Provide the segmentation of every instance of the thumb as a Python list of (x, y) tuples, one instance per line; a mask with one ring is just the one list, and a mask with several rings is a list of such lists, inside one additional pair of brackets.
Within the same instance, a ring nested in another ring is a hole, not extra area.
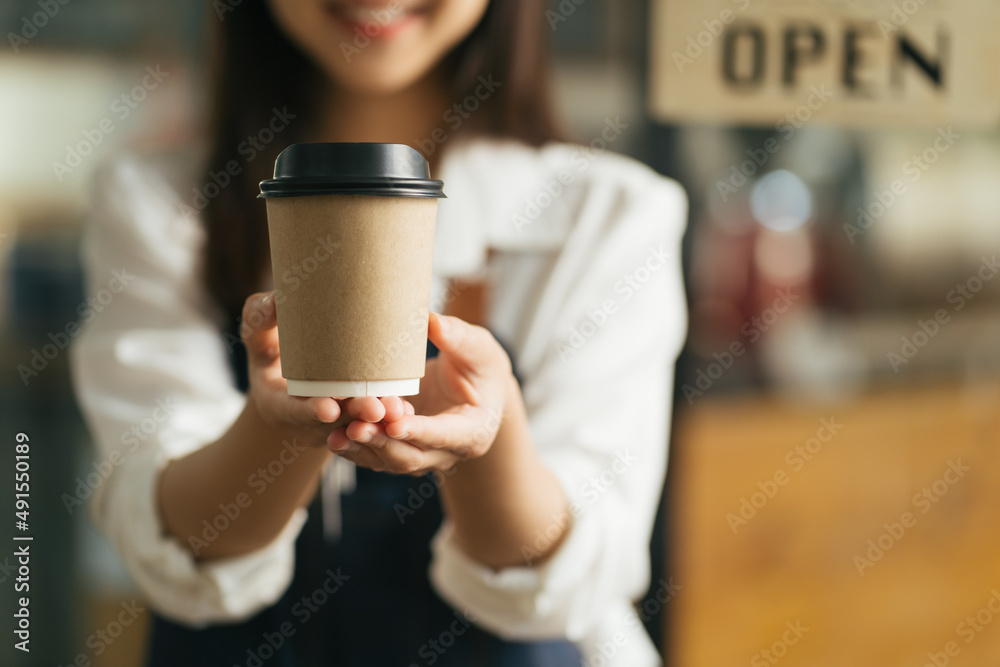
[[(460, 376), (451, 378), (455, 380), (463, 379), (466, 386), (466, 392), (470, 390), (477, 394), (491, 386), (496, 390), (507, 387), (488, 380), (505, 377), (512, 374), (511, 362), (509, 356), (493, 335), (484, 327), (471, 324), (457, 317), (440, 315), (433, 313), (429, 317), (428, 338), (450, 362), (445, 368), (450, 368)], [(480, 404), (484, 395), (480, 393), (480, 398), (476, 402)]]
[(482, 334), (485, 330), (470, 324), (457, 317), (431, 313), (428, 328), (428, 338), (441, 352), (461, 360), (471, 366), (477, 367), (483, 352), (483, 345)]
[(432, 312), (429, 317), (428, 328), (428, 338), (440, 351), (454, 353), (461, 347), (461, 341), (465, 337), (463, 329), (470, 327), (467, 323), (456, 317), (444, 315)]
[(271, 363), (279, 357), (276, 312), (273, 291), (252, 294), (245, 302), (240, 325), (240, 336), (247, 349), (249, 363), (266, 365)]

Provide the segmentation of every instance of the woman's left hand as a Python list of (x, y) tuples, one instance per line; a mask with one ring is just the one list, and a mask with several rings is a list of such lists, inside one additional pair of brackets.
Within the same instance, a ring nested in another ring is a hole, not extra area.
[(496, 438), (511, 391), (517, 391), (509, 357), (489, 331), (454, 317), (430, 314), (428, 337), (439, 349), (438, 357), (428, 362), (420, 393), (405, 402), (405, 413), (396, 420), (379, 422), (355, 421), (330, 433), (327, 443), (334, 453), (363, 467), (398, 474), (422, 475), (428, 472), (449, 470), (460, 462), (480, 457), (487, 453)]

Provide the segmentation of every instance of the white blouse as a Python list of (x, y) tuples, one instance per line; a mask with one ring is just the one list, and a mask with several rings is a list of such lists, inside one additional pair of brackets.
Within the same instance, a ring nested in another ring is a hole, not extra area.
[[(554, 555), (541, 565), (494, 570), (474, 561), (457, 548), (447, 519), (433, 541), (430, 580), (441, 597), (493, 633), (509, 639), (567, 638), (577, 643), (587, 664), (644, 667), (661, 663), (631, 604), (649, 585), (648, 545), (666, 466), (674, 362), (686, 334), (686, 313), (680, 266), (680, 242), (687, 214), (683, 189), (633, 160), (575, 145), (552, 144), (538, 150), (512, 142), (478, 139), (450, 144), (440, 167), (448, 199), (439, 200), (432, 310), (444, 309), (448, 277), (486, 276), (491, 294), (486, 324), (512, 350), (536, 448), (567, 494), (574, 514), (571, 530)], [(169, 460), (184, 456), (223, 435), (241, 411), (246, 398), (235, 386), (220, 328), (223, 318), (211, 303), (197, 276), (204, 235), (199, 221), (180, 212), (185, 199), (156, 168), (133, 158), (122, 158), (102, 171), (95, 212), (85, 229), (83, 249), (88, 294), (104, 289), (117, 270), (128, 283), (84, 328), (71, 351), (75, 390), (102, 457), (115, 468), (91, 499), (92, 517), (118, 550), (140, 590), (161, 614), (192, 626), (245, 619), (279, 599), (292, 579), (294, 542), (304, 522), (307, 510), (297, 510), (279, 537), (264, 549), (235, 558), (197, 563), (186, 546), (165, 533), (154, 499), (155, 477)]]

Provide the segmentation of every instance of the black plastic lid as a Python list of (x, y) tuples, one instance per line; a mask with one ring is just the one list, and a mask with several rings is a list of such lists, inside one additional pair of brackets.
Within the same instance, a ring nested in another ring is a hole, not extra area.
[(290, 145), (280, 153), (275, 162), (274, 178), (260, 182), (261, 198), (341, 194), (438, 198), (444, 198), (442, 181), (430, 179), (428, 163), (420, 153), (408, 146), (400, 144), (366, 143), (304, 143)]

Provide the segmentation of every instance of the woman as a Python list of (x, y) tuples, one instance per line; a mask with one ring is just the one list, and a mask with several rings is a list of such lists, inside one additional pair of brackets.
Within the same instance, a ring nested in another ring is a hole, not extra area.
[[(150, 652), (151, 665), (655, 665), (660, 660), (629, 603), (648, 586), (648, 540), (665, 469), (672, 362), (683, 340), (685, 320), (677, 249), (686, 209), (681, 189), (635, 162), (603, 152), (623, 124), (614, 118), (589, 147), (559, 143), (547, 110), (541, 0), (392, 0), (248, 0), (219, 6), (222, 36), (207, 179), (179, 191), (145, 162), (123, 159), (103, 173), (101, 203), (84, 240), (89, 283), (98, 286), (112, 267), (133, 275), (126, 289), (79, 337), (73, 356), (76, 390), (97, 442), (116, 467), (93, 501), (92, 514), (119, 551), (155, 613)], [(430, 317), (427, 373), (418, 396), (350, 399), (288, 397), (281, 374), (264, 210), (255, 194), (281, 148), (297, 141), (372, 141), (410, 144), (424, 153), (449, 196), (439, 204), (433, 308), (451, 314)]]

